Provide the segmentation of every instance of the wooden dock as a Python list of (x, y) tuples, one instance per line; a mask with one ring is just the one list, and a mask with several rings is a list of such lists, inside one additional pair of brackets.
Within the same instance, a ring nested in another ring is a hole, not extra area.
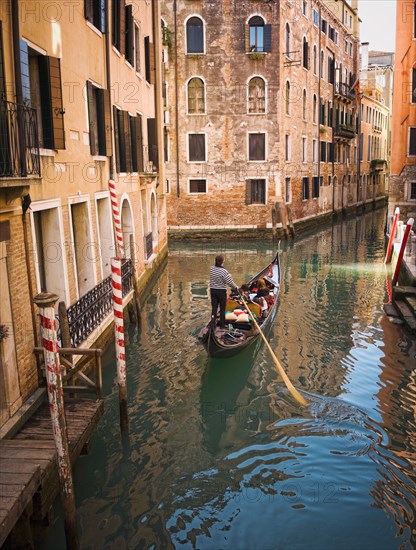
[[(0, 545), (1, 547), (19, 521), (19, 530), (27, 536), (29, 520), (45, 520), (59, 490), (55, 447), (48, 403), (43, 403), (13, 438), (0, 440)], [(93, 431), (103, 413), (103, 400), (70, 399), (66, 398), (65, 407), (71, 461), (73, 465), (88, 442)]]

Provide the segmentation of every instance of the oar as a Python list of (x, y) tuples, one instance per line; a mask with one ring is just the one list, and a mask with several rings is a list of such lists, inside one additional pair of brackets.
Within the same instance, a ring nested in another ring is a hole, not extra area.
[[(273, 359), (278, 371), (291, 394), (301, 405), (306, 406), (308, 402), (296, 389), (291, 382), (277, 358), (254, 316), (254, 313), (251, 312), (251, 317), (260, 334), (266, 345)], [(250, 311), (242, 295), (240, 295), (242, 301), (247, 311)]]

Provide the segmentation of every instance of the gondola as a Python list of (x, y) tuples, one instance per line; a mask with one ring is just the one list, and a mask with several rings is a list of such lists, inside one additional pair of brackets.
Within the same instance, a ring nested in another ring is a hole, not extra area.
[[(280, 285), (280, 267), (278, 252), (273, 261), (246, 283), (252, 291), (248, 297), (244, 298), (249, 310), (247, 311), (240, 296), (236, 294), (227, 300), (226, 311), (226, 329), (219, 329), (219, 319), (212, 319), (201, 331), (198, 336), (210, 356), (218, 358), (233, 356), (249, 346), (259, 339), (260, 334), (254, 325), (250, 316), (254, 315), (263, 332), (271, 324), (276, 314)], [(267, 310), (263, 314), (260, 305), (252, 301), (256, 295), (255, 284), (260, 279), (264, 279), (269, 292)]]

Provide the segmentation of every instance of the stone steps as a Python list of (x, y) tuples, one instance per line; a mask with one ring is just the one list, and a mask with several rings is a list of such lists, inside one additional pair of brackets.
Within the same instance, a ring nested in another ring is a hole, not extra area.
[(384, 304), (384, 312), (390, 317), (393, 322), (400, 322), (399, 319), (403, 322), (409, 331), (416, 334), (416, 287), (393, 287), (393, 300), (392, 304)]

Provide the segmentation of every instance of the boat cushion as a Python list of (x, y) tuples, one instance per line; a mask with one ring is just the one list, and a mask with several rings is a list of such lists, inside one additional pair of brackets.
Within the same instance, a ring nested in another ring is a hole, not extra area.
[(250, 319), (249, 315), (247, 313), (243, 313), (239, 315), (236, 320), (238, 324), (239, 323), (248, 323)]
[(236, 321), (237, 319), (237, 315), (235, 313), (231, 312), (227, 312), (225, 316), (225, 320), (228, 321)]
[(237, 316), (241, 315), (241, 314), (245, 313), (245, 311), (241, 309), (235, 309), (233, 313)]

